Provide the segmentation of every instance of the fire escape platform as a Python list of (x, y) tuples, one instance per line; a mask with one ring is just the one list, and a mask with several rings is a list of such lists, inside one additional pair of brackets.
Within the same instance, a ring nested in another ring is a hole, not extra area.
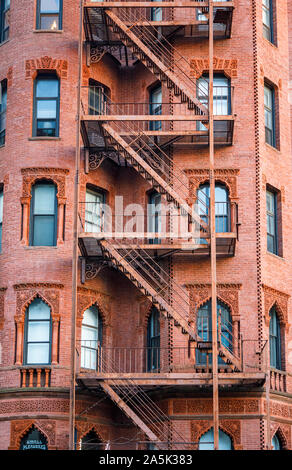
[[(122, 249), (132, 249), (146, 251), (149, 257), (163, 257), (174, 254), (179, 255), (191, 255), (194, 257), (199, 258), (210, 255), (210, 248), (209, 243), (195, 243), (191, 241), (175, 241), (172, 243), (164, 241), (158, 244), (156, 243), (135, 243), (135, 240), (131, 243), (124, 233), (116, 247), (117, 250)], [(80, 252), (86, 258), (97, 258), (103, 255), (98, 241), (106, 238), (103, 232), (100, 233), (81, 233), (78, 240)], [(217, 257), (225, 257), (234, 256), (237, 236), (236, 233), (216, 233), (216, 237)], [(131, 234), (131, 238), (133, 238), (135, 234)], [(124, 244), (122, 238), (126, 239)], [(160, 237), (158, 233), (156, 237)]]
[[(86, 372), (77, 375), (77, 383), (90, 390), (95, 390), (99, 388), (101, 383), (104, 382), (111, 386), (123, 386), (123, 383), (128, 386), (128, 379), (132, 380), (136, 384), (145, 388), (155, 386), (195, 386), (199, 387), (212, 385), (212, 373), (174, 373), (132, 373), (112, 373), (102, 374), (95, 372)], [(235, 372), (237, 373), (218, 373), (219, 385), (230, 387), (242, 385), (249, 385), (253, 384), (258, 386), (263, 384), (266, 377), (264, 372), (244, 372), (246, 373)]]
[[(197, 39), (204, 39), (208, 38), (208, 13), (204, 13), (200, 19), (198, 15), (199, 12), (208, 8), (208, 2), (190, 2), (186, 1), (179, 4), (175, 2), (154, 2), (130, 2), (86, 2), (84, 6), (84, 21), (86, 41), (92, 44), (108, 45), (116, 43), (116, 38), (109, 30), (106, 19), (105, 10), (115, 8), (118, 14), (118, 9), (138, 9), (145, 15), (145, 19), (142, 18), (135, 21), (135, 26), (143, 28), (159, 28), (159, 31), (166, 37), (189, 37)], [(232, 0), (223, 2), (216, 2), (214, 5), (213, 23), (214, 39), (223, 39), (230, 38), (232, 27), (234, 4)], [(151, 12), (156, 8), (161, 10), (159, 21), (152, 17)], [(180, 15), (182, 9), (190, 10), (186, 15)], [(131, 23), (125, 21), (125, 25), (130, 27)]]

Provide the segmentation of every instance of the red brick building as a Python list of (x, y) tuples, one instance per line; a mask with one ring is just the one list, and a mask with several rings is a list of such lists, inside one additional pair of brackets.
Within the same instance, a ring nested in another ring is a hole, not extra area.
[[(80, 158), (78, 210), (78, 278), (76, 320), (76, 378), (75, 439), (77, 448), (135, 449), (140, 448), (206, 448), (213, 445), (211, 299), (209, 145), (209, 2), (162, 2), (154, 7), (145, 2), (128, 6), (85, 1), (82, 10), (82, 76), (79, 84), (79, 2), (56, 0), (1, 0), (0, 19), (0, 238), (0, 449), (30, 448), (67, 449), (69, 445), (72, 311), (72, 268), (76, 140), (76, 115), (78, 120), (78, 91), (80, 86)], [(219, 448), (232, 449), (291, 448), (292, 400), (292, 338), (291, 334), (292, 246), (291, 235), (292, 219), (290, 82), (292, 58), (292, 8), (289, 1), (262, 0), (214, 2), (214, 85), (215, 205), (217, 274), (219, 417)], [(184, 214), (163, 217), (163, 207), (169, 202), (174, 210), (186, 204), (197, 203), (199, 224), (194, 219), (187, 204)], [(106, 205), (111, 208), (117, 231), (128, 232), (118, 239), (109, 237)], [(196, 237), (173, 234), (178, 220), (200, 231)], [(136, 218), (136, 235), (130, 237), (133, 204), (139, 204), (142, 211)]]

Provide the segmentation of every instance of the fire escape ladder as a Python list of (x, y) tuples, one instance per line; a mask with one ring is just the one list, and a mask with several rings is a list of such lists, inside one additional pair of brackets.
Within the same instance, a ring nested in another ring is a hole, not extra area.
[(237, 371), (237, 372), (242, 370), (241, 360), (232, 353), (230, 352), (228, 348), (223, 345), (221, 341), (218, 346), (218, 353), (219, 355), (222, 359), (233, 371)]
[[(208, 217), (208, 208), (204, 202), (197, 200), (200, 206), (201, 217), (195, 211), (194, 207), (187, 203), (189, 196), (189, 189), (186, 181), (184, 183), (185, 176), (183, 172), (174, 168), (172, 162), (166, 154), (148, 139), (146, 135), (140, 132), (133, 138), (126, 139), (108, 123), (104, 123), (102, 126), (108, 137), (108, 142), (148, 181), (156, 191), (166, 196), (166, 199), (173, 202), (176, 207), (180, 207), (189, 217), (192, 222), (196, 223), (198, 227), (208, 235), (209, 230)], [(115, 127), (118, 127), (119, 123), (115, 123)], [(137, 131), (133, 130), (132, 133), (137, 134)]]
[[(188, 109), (193, 109), (196, 115), (208, 115), (208, 110), (207, 105), (202, 104), (195, 94), (196, 88), (196, 82), (191, 79), (190, 75), (190, 64), (161, 34), (159, 38), (148, 28), (142, 28), (135, 25), (137, 18), (131, 16), (127, 9), (120, 9), (119, 13), (122, 17), (122, 19), (111, 10), (106, 10), (108, 25), (119, 38), (146, 67), (152, 71), (152, 73), (158, 77), (160, 81), (165, 82), (168, 88), (173, 89), (175, 96), (180, 96), (181, 102), (187, 103)], [(204, 101), (208, 101), (208, 85), (206, 81), (206, 86), (200, 85), (200, 94), (204, 96)], [(147, 23), (147, 19), (141, 16), (140, 19)], [(133, 23), (128, 27), (125, 23)]]

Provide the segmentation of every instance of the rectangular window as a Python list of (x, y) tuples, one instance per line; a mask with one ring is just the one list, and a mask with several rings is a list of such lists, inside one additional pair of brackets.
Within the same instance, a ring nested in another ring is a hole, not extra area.
[(6, 125), (6, 121), (7, 101), (7, 82), (8, 81), (4, 80), (0, 83), (0, 146), (3, 146), (5, 143)]
[(31, 214), (32, 220), (31, 241), (31, 245), (36, 246), (56, 246), (56, 229), (57, 221), (56, 212), (57, 214), (56, 187), (52, 184), (40, 183), (33, 186), (32, 199), (31, 203), (32, 207)]
[[(150, 94), (150, 114), (153, 115), (161, 115), (162, 113), (162, 91), (161, 86), (159, 86), (152, 90)], [(162, 125), (161, 121), (150, 121), (150, 130), (153, 130), (158, 131), (162, 129)]]
[(0, 254), (2, 251), (2, 230), (3, 212), (3, 189), (0, 189)]
[(44, 30), (58, 30), (62, 29), (62, 0), (37, 0), (37, 29)]
[(34, 94), (34, 117), (33, 136), (52, 137), (57, 137), (59, 134), (59, 81), (57, 77), (53, 75), (40, 75), (35, 79)]
[(265, 123), (265, 142), (272, 146), (276, 148), (276, 143), (275, 120), (275, 97), (274, 88), (268, 85), (264, 85), (264, 101)]
[[(230, 80), (223, 75), (219, 74), (214, 75), (213, 82), (213, 112), (216, 117), (216, 115), (221, 116), (230, 115), (232, 111), (231, 100), (231, 91)], [(197, 97), (200, 101), (200, 102), (206, 106), (208, 106), (209, 96), (209, 75), (204, 75), (197, 80)], [(207, 131), (207, 127), (201, 122), (197, 122), (197, 130)]]
[(267, 190), (266, 195), (266, 200), (267, 222), (267, 250), (272, 253), (278, 255), (278, 241), (277, 206), (277, 193)]
[[(148, 232), (151, 233), (160, 233), (161, 231), (161, 195), (156, 192), (152, 192), (149, 197), (148, 210)], [(159, 244), (161, 243), (161, 239), (156, 238), (154, 239), (149, 239), (149, 243), (152, 244)]]
[(89, 88), (89, 110), (88, 108), (89, 115), (103, 115), (107, 114), (106, 110), (107, 96), (104, 87), (103, 87), (99, 85), (90, 85)]
[(7, 40), (9, 36), (9, 16), (10, 4), (10, 0), (0, 0), (0, 43), (1, 43)]
[(263, 20), (263, 34), (265, 38), (269, 41), (273, 43), (274, 42), (273, 33), (273, 0), (263, 0), (262, 6)]
[(92, 190), (87, 189), (86, 192), (85, 217), (85, 232), (93, 233), (97, 233), (102, 232), (103, 228), (103, 205), (105, 201), (104, 193), (99, 193)]

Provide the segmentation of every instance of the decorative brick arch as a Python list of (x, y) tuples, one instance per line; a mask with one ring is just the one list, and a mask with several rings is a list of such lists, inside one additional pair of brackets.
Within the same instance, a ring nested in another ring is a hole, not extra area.
[(265, 322), (267, 327), (269, 326), (270, 318), (270, 311), (272, 307), (275, 307), (281, 325), (288, 333), (290, 325), (288, 322), (288, 303), (290, 296), (287, 294), (270, 287), (263, 284), (262, 286), (264, 294), (264, 308)]
[(85, 311), (93, 305), (97, 306), (98, 309), (103, 322), (103, 326), (106, 327), (110, 326), (110, 322), (111, 318), (110, 313), (110, 296), (107, 295), (99, 291), (82, 287), (78, 287), (77, 292), (78, 296), (77, 303), (77, 326), (81, 327), (83, 316)]
[(16, 342), (17, 346), (16, 351), (16, 364), (21, 366), (23, 359), (23, 349), (25, 313), (28, 306), (32, 303), (35, 298), (40, 298), (51, 308), (52, 328), (52, 364), (56, 364), (58, 355), (58, 338), (59, 334), (60, 312), (59, 308), (60, 296), (60, 289), (63, 289), (64, 285), (57, 283), (27, 283), (25, 284), (18, 284), (13, 286), (16, 292), (16, 311), (15, 315), (16, 331)]
[(107, 442), (110, 440), (110, 436), (109, 431), (106, 427), (95, 423), (89, 422), (76, 421), (75, 425), (77, 432), (77, 443), (79, 443), (89, 432), (94, 431), (97, 435), (98, 438), (103, 442)]
[(20, 170), (23, 176), (23, 181), (21, 201), (23, 208), (23, 226), (21, 243), (27, 246), (29, 237), (29, 217), (32, 186), (39, 180), (47, 180), (53, 182), (57, 187), (58, 215), (57, 243), (62, 245), (63, 241), (64, 209), (66, 202), (66, 177), (69, 173), (69, 169), (57, 168), (50, 168), (37, 167), (33, 168), (24, 168)]
[(55, 421), (47, 420), (17, 420), (11, 422), (11, 426), (10, 445), (7, 450), (19, 450), (21, 440), (29, 431), (33, 426), (36, 428), (46, 437), (48, 445), (48, 450), (56, 450), (56, 425)]
[(289, 449), (290, 438), (290, 434), (289, 425), (280, 425), (277, 423), (273, 423), (271, 427), (271, 438), (273, 438), (277, 433), (277, 437), (279, 438), (282, 449)]
[[(239, 169), (215, 169), (215, 181), (224, 184), (228, 188), (230, 201), (235, 201), (238, 199), (237, 186), (237, 178), (239, 174)], [(200, 185), (209, 182), (209, 169), (186, 169), (185, 172), (189, 179), (189, 196), (191, 201), (196, 200), (197, 196), (197, 191)]]
[(49, 70), (47, 71), (55, 70), (58, 76), (63, 79), (67, 79), (68, 73), (68, 61), (63, 59), (54, 59), (48, 56), (44, 56), (40, 58), (26, 60), (25, 65), (25, 78), (27, 79), (31, 78), (35, 78), (39, 70)]
[[(227, 77), (232, 78), (237, 78), (238, 60), (236, 59), (226, 59), (215, 57), (214, 56), (213, 61), (214, 72), (220, 72), (224, 73)], [(209, 71), (210, 65), (209, 58), (195, 58), (191, 59), (190, 66), (191, 72), (191, 76), (197, 79), (201, 77), (203, 73)]]
[[(242, 450), (241, 437), (241, 424), (240, 420), (220, 420), (220, 424), (219, 428), (229, 436), (232, 442), (234, 450)], [(206, 420), (197, 420), (191, 422), (191, 441), (195, 443), (196, 448), (198, 448), (199, 441), (202, 436), (211, 429), (213, 425), (212, 421)]]

